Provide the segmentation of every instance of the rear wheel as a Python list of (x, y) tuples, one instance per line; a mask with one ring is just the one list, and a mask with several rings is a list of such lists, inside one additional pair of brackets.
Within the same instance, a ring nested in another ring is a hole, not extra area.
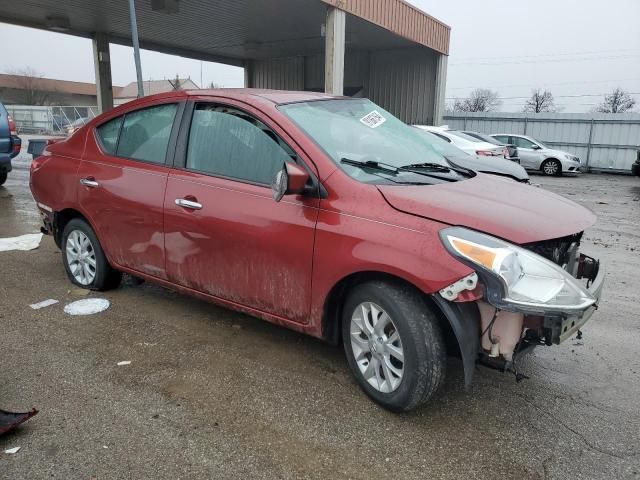
[(2, 185), (6, 182), (8, 175), (9, 174), (5, 171), (6, 172), (0, 172), (0, 185)]
[(445, 376), (445, 346), (437, 318), (419, 293), (397, 283), (375, 281), (356, 286), (348, 296), (343, 309), (342, 328), (343, 345), (352, 372), (361, 387), (369, 397), (385, 408), (397, 412), (410, 410), (425, 402), (437, 391)]
[(561, 175), (562, 171), (562, 167), (559, 161), (555, 159), (549, 159), (542, 162), (541, 169), (544, 174), (550, 176)]
[(79, 218), (74, 218), (68, 222), (63, 231), (62, 240), (62, 253), (65, 269), (70, 280), (79, 287), (94, 290), (106, 290), (117, 287), (120, 282), (122, 274), (111, 267), (93, 230), (86, 221)]

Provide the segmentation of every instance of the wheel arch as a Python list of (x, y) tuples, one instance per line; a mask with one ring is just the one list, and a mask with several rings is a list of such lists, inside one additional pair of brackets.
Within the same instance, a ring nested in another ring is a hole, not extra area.
[(52, 234), (55, 242), (59, 249), (61, 248), (62, 242), (62, 235), (65, 227), (73, 218), (80, 218), (90, 225), (97, 237), (98, 233), (95, 227), (87, 215), (83, 214), (80, 210), (69, 207), (55, 212), (54, 215), (53, 230)]
[(550, 161), (556, 161), (559, 165), (560, 168), (558, 173), (560, 173), (563, 171), (563, 167), (562, 162), (561, 160), (554, 156), (550, 156), (548, 157), (543, 159), (541, 163), (540, 164), (539, 169), (542, 171), (544, 167), (545, 163), (549, 162)]
[(418, 287), (406, 279), (396, 275), (380, 271), (360, 271), (348, 275), (339, 280), (332, 288), (327, 296), (324, 305), (322, 319), (322, 336), (325, 340), (334, 345), (339, 345), (341, 341), (341, 325), (343, 313), (342, 306), (350, 290), (360, 284), (372, 281), (383, 281), (405, 286), (420, 295), (437, 316), (442, 333), (444, 337), (448, 355), (462, 357), (465, 373), (465, 383), (469, 383), (472, 377), (477, 354), (477, 349), (479, 342), (479, 316), (476, 305), (451, 304), (437, 294), (433, 295), (425, 293)]

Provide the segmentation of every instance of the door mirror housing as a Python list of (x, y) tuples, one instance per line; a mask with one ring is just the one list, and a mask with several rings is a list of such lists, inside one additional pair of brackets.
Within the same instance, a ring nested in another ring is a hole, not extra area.
[(280, 171), (278, 171), (273, 180), (271, 186), (274, 200), (278, 202), (282, 199), (284, 195), (293, 194), (300, 194), (304, 192), (306, 184), (309, 179), (309, 175), (307, 171), (298, 165), (291, 163), (285, 163)]
[(539, 150), (542, 148), (539, 145), (535, 144), (533, 144), (531, 148), (534, 150)]

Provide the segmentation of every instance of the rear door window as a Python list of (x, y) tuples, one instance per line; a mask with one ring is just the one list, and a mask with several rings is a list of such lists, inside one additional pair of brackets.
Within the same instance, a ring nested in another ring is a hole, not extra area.
[(509, 137), (506, 135), (497, 135), (493, 137), (495, 138), (502, 143), (506, 144), (510, 143), (509, 141)]
[(105, 123), (96, 128), (103, 150), (110, 155), (115, 155), (118, 139), (123, 118), (122, 115)]
[(293, 162), (296, 154), (265, 124), (244, 112), (230, 107), (208, 104), (197, 104), (194, 110), (190, 130), (187, 151), (186, 168), (218, 176), (227, 177), (253, 183), (269, 185), (278, 171), (282, 169), (285, 162)]
[(150, 162), (164, 164), (166, 160), (167, 149), (177, 109), (177, 104), (164, 104), (127, 113), (125, 116), (119, 141), (117, 145), (117, 156)]

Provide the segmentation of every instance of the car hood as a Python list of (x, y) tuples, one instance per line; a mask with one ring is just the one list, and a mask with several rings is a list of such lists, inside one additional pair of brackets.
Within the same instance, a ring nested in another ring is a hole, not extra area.
[(480, 173), (473, 178), (456, 182), (425, 186), (400, 185), (396, 186), (380, 185), (376, 186), (393, 209), (409, 214), (434, 220), (451, 225), (462, 226), (493, 235), (518, 244), (558, 238), (581, 232), (595, 223), (596, 217), (591, 211), (565, 198), (540, 188)]
[(454, 157), (450, 156), (446, 156), (447, 160), (459, 166), (480, 172), (510, 177), (518, 181), (524, 181), (529, 179), (529, 176), (523, 167), (513, 161), (498, 157), (482, 157), (474, 155), (461, 155)]

